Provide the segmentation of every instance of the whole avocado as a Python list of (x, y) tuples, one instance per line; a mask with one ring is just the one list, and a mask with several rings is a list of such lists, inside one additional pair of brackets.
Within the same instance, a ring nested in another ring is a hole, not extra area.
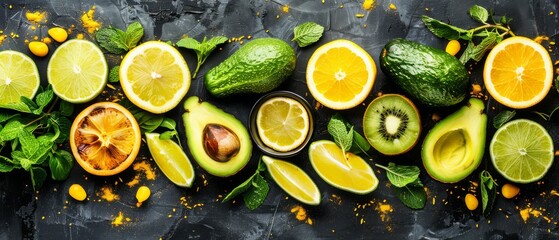
[(259, 38), (251, 41), (244, 45), (223, 62), (206, 73), (204, 79), (204, 83), (207, 90), (215, 97), (223, 97), (245, 93), (265, 93), (277, 87), (287, 79), (294, 71), (296, 64), (296, 57), (295, 52), (289, 44), (282, 40), (275, 38)]
[(469, 85), (469, 75), (464, 65), (460, 63), (458, 59), (442, 50), (401, 38), (396, 38), (388, 42), (381, 52), (380, 61), (381, 70), (398, 84), (403, 90), (422, 103), (429, 106), (448, 106), (457, 104), (464, 100), (467, 94)]

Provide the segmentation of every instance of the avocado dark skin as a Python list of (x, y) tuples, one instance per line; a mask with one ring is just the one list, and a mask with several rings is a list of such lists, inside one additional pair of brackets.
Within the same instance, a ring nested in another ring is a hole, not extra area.
[(398, 38), (389, 41), (385, 46), (381, 52), (380, 61), (381, 70), (385, 74), (411, 96), (423, 104), (437, 107), (454, 105), (463, 101), (467, 96), (469, 84), (469, 76), (465, 66), (461, 64), (457, 58), (440, 49), (435, 48), (416, 42), (404, 39)]

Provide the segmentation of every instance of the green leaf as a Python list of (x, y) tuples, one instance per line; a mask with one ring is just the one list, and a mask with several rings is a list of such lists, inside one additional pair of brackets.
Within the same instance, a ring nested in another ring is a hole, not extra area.
[(263, 203), (267, 196), (269, 191), (269, 184), (258, 172), (252, 180), (251, 185), (248, 191), (243, 194), (243, 199), (246, 207), (251, 211), (257, 208)]
[(122, 30), (110, 27), (106, 28), (103, 28), (96, 32), (96, 39), (100, 46), (107, 51), (114, 54), (120, 54), (124, 53), (128, 51), (128, 49), (125, 43), (125, 34)]
[(502, 111), (494, 117), (493, 122), (493, 126), (497, 129), (510, 120), (515, 116), (516, 112), (517, 111), (513, 111), (505, 110), (503, 111)]
[(119, 82), (120, 78), (119, 77), (119, 67), (121, 66), (114, 66), (109, 72), (108, 82), (115, 83)]
[(22, 167), (24, 169), (27, 171), (29, 171), (32, 165), (36, 163), (27, 158), (21, 150), (15, 150), (11, 152), (11, 156), (13, 160), (19, 162), (19, 163)]
[(56, 118), (51, 118), (51, 120), (58, 128), (60, 132), (58, 137), (55, 140), (56, 143), (63, 143), (69, 140), (70, 131), (72, 123), (68, 118), (63, 116), (60, 116)]
[(219, 45), (224, 43), (228, 41), (228, 38), (224, 36), (216, 36), (207, 41), (206, 44), (211, 48), (208, 48), (209, 52), (206, 53), (208, 54), (212, 51)]
[(21, 102), (23, 102), (26, 106), (27, 104), (28, 109), (30, 109), (30, 113), (32, 113), (36, 115), (38, 115), (35, 110), (39, 108), (39, 106), (34, 102), (32, 100), (25, 96), (21, 96), (20, 98)]
[(0, 124), (8, 121), (16, 117), (19, 117), (20, 115), (21, 114), (16, 114), (4, 112), (0, 112)]
[(72, 154), (64, 150), (56, 150), (49, 160), (49, 166), (51, 173), (52, 179), (57, 180), (63, 180), (67, 179), (71, 171), (74, 164), (74, 160)]
[(144, 34), (144, 30), (142, 26), (139, 22), (135, 22), (131, 24), (130, 24), (126, 30), (125, 35), (125, 44), (129, 50), (137, 46), (138, 42), (140, 41)]
[(558, 75), (555, 80), (554, 83), (554, 85), (557, 91), (559, 92), (559, 75)]
[(42, 112), (42, 109), (49, 104), (52, 100), (54, 96), (53, 90), (48, 89), (48, 90), (41, 92), (36, 95), (35, 100), (38, 106), (38, 109), (40, 109), (39, 113)]
[(46, 171), (43, 168), (39, 167), (32, 167), (30, 170), (31, 175), (32, 183), (34, 190), (36, 190), (41, 187), (46, 179), (47, 175)]
[(256, 174), (254, 174), (238, 186), (236, 187), (227, 195), (225, 197), (222, 201), (222, 202), (226, 202), (232, 199), (248, 190), (251, 186), (252, 182), (252, 180)]
[(31, 113), (31, 110), (25, 103), (21, 102), (16, 102), (18, 103), (0, 104), (0, 108), (9, 109), (25, 113)]
[(471, 36), (469, 35), (469, 31), (440, 21), (427, 16), (423, 14), (422, 20), (426, 26), (432, 33), (438, 37), (447, 39), (448, 40), (456, 40), (460, 39), (467, 40), (471, 40)]
[[(36, 159), (32, 159), (32, 158), (35, 154), (40, 146), (39, 142), (37, 140), (33, 134), (25, 129), (22, 129), (24, 130), (18, 132), (18, 139), (21, 144), (21, 146), (24, 156), (29, 159), (34, 160)], [(35, 160), (34, 163), (36, 162)]]
[(176, 130), (176, 121), (174, 119), (165, 117), (159, 126), (170, 130)]
[(493, 208), (493, 204), (495, 200), (496, 196), (496, 183), (493, 179), (489, 172), (485, 170), (483, 170), (480, 174), (481, 190), (482, 208), (482, 212), (484, 216), (488, 216)]
[(166, 131), (162, 133), (161, 133), (159, 137), (160, 139), (165, 140), (169, 140), (174, 136), (179, 134), (175, 131)]
[(353, 140), (352, 145), (349, 151), (356, 154), (363, 153), (365, 153), (370, 150), (371, 146), (367, 140), (360, 134), (356, 131), (353, 131)]
[(5, 172), (10, 172), (14, 169), (18, 168), (22, 168), (21, 167), (17, 165), (10, 159), (6, 157), (0, 155), (0, 173)]
[(266, 171), (266, 166), (264, 162), (263, 161), (259, 161), (258, 165), (257, 172), (261, 172)]
[(469, 10), (468, 12), (471, 17), (475, 20), (483, 24), (485, 24), (487, 21), (489, 16), (489, 12), (484, 8), (478, 5), (473, 5)]
[(59, 111), (62, 116), (66, 116), (67, 117), (72, 115), (74, 110), (74, 104), (68, 102), (64, 100), (60, 100)]
[(352, 128), (348, 131), (344, 122), (339, 115), (334, 115), (330, 120), (327, 127), (329, 133), (334, 139), (336, 143), (344, 152), (349, 150), (351, 148), (353, 140), (353, 128)]
[(424, 188), (419, 179), (413, 183), (400, 188), (396, 186), (394, 189), (395, 195), (400, 199), (403, 204), (412, 209), (423, 209), (426, 203), (426, 193)]
[(299, 25), (294, 28), (294, 36), (292, 40), (290, 41), (296, 41), (299, 47), (305, 47), (312, 44), (316, 42), (321, 38), (324, 31), (324, 27), (316, 23), (312, 22), (306, 22)]
[(391, 184), (397, 187), (403, 187), (418, 180), (420, 172), (420, 169), (416, 166), (400, 166), (390, 162), (387, 168), (381, 165), (377, 165), (386, 170), (388, 180), (392, 183)]
[(19, 132), (23, 130), (25, 126), (23, 124), (16, 120), (10, 120), (0, 131), (0, 142), (10, 141), (18, 137)]
[(189, 49), (196, 51), (197, 54), (200, 54), (201, 45), (202, 44), (193, 38), (184, 38), (180, 40), (175, 44), (179, 47), (181, 47)]

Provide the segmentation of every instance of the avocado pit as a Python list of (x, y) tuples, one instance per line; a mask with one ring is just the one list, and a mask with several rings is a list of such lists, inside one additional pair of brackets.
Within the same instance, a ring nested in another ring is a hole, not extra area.
[(226, 162), (236, 155), (237, 155), (240, 149), (240, 142), (237, 136), (230, 130), (226, 127), (218, 124), (207, 124), (203, 131), (203, 135), (204, 149), (208, 155), (214, 160), (220, 162)]

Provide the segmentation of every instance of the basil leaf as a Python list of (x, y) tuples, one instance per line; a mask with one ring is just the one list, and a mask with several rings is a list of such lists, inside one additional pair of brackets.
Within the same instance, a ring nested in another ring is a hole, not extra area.
[(252, 180), (250, 189), (243, 194), (243, 199), (246, 207), (251, 211), (259, 207), (263, 203), (266, 198), (269, 191), (269, 184), (258, 172)]
[(423, 14), (422, 20), (426, 26), (432, 33), (438, 37), (447, 39), (448, 40), (456, 40), (460, 39), (467, 40), (471, 40), (471, 36), (469, 35), (469, 31), (440, 21), (427, 16)]
[(420, 169), (416, 166), (400, 166), (390, 162), (385, 170), (387, 171), (387, 177), (393, 186), (400, 187), (400, 188), (415, 182), (417, 181), (420, 173)]
[(120, 78), (119, 77), (119, 67), (121, 66), (114, 66), (109, 72), (108, 82), (114, 83), (119, 82)]
[(340, 115), (334, 115), (330, 120), (327, 127), (328, 131), (333, 138), (336, 143), (344, 152), (349, 150), (351, 148), (353, 139), (353, 127), (348, 131), (347, 132), (346, 126), (344, 122), (339, 116)]
[(36, 190), (41, 187), (46, 179), (47, 175), (46, 171), (43, 168), (39, 167), (32, 167), (30, 170), (31, 175), (32, 183), (34, 190)]
[(427, 196), (423, 186), (419, 179), (416, 179), (416, 181), (403, 187), (395, 187), (394, 190), (396, 196), (400, 199), (403, 204), (412, 209), (422, 209), (425, 207), (426, 201)]
[(134, 23), (130, 24), (126, 30), (125, 35), (125, 44), (129, 50), (137, 46), (137, 43), (140, 41), (144, 34), (144, 30), (142, 26), (139, 22), (132, 22)]
[(469, 10), (468, 12), (471, 17), (475, 20), (483, 24), (484, 24), (487, 22), (489, 15), (488, 10), (478, 5), (473, 5)]
[(488, 216), (493, 208), (493, 204), (495, 200), (496, 196), (496, 184), (492, 177), (488, 171), (485, 170), (480, 173), (481, 190), (482, 206), (482, 212), (484, 216)]
[(515, 116), (516, 112), (517, 111), (513, 111), (505, 110), (503, 111), (502, 111), (494, 117), (493, 122), (493, 126), (497, 129), (510, 120)]
[(299, 47), (305, 47), (312, 44), (316, 42), (321, 38), (324, 31), (324, 27), (314, 22), (306, 22), (299, 25), (294, 28), (294, 36), (292, 40), (290, 41), (296, 41)]
[(67, 179), (71, 171), (74, 164), (73, 155), (68, 152), (64, 150), (58, 150), (49, 158), (49, 166), (51, 173), (52, 179), (57, 180), (63, 180)]
[(252, 181), (256, 174), (254, 174), (238, 186), (236, 187), (227, 195), (225, 197), (222, 201), (222, 202), (226, 202), (232, 199), (248, 190), (251, 187)]

